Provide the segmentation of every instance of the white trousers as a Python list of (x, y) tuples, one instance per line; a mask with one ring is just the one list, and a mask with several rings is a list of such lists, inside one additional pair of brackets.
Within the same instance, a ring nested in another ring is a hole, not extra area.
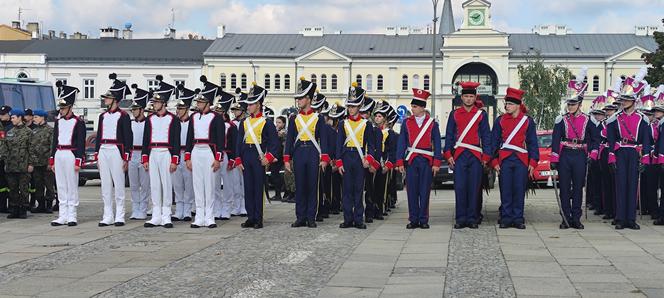
[(215, 224), (213, 210), (214, 196), (213, 196), (216, 185), (215, 173), (212, 168), (214, 157), (209, 145), (196, 145), (191, 153), (192, 172), (194, 189), (194, 194), (196, 206), (196, 214), (194, 224), (200, 226), (207, 226)]
[(131, 159), (128, 166), (128, 174), (131, 192), (132, 210), (131, 218), (138, 219), (147, 219), (148, 204), (148, 200), (150, 196), (150, 187), (149, 172), (145, 170), (141, 162), (141, 151), (133, 151)]
[(77, 222), (77, 207), (79, 204), (78, 183), (79, 177), (79, 172), (75, 171), (75, 157), (71, 150), (59, 150), (55, 152), (54, 161), (54, 166), (59, 206), (59, 211), (58, 218), (52, 222), (63, 224), (71, 222)]
[(170, 171), (171, 155), (168, 149), (164, 148), (157, 148), (151, 150), (149, 158), (149, 174), (150, 178), (151, 194), (153, 206), (152, 218), (147, 222), (157, 226), (171, 223), (172, 187), (172, 179)]
[[(101, 223), (108, 224), (112, 224), (115, 222), (125, 222), (125, 212), (124, 208), (125, 192), (125, 175), (123, 169), (123, 160), (120, 152), (116, 145), (111, 145), (105, 144), (100, 147), (98, 154), (98, 166), (101, 182), (101, 194), (104, 205), (103, 210), (103, 215)], [(115, 201), (115, 216), (113, 209), (113, 201)]]
[[(190, 217), (194, 201), (194, 193), (192, 176), (192, 172), (186, 168), (186, 162), (181, 162), (172, 176), (173, 177), (172, 182), (174, 191), (176, 206), (176, 210), (174, 216), (182, 220), (185, 217)], [(184, 155), (181, 154), (180, 160), (184, 161)]]
[(245, 207), (244, 190), (244, 184), (243, 177), (242, 173), (239, 168), (234, 168), (231, 172), (232, 183), (230, 184), (234, 187), (232, 188), (233, 198), (233, 207), (231, 212), (235, 215), (246, 214), (247, 212)]
[(215, 189), (215, 197), (214, 214), (224, 218), (230, 218), (233, 205), (233, 194), (234, 184), (232, 176), (233, 170), (229, 171), (227, 169), (228, 161), (228, 157), (224, 152), (224, 158), (221, 164), (220, 170), (216, 173), (218, 177), (216, 181), (222, 185), (223, 183), (223, 191), (219, 185)]

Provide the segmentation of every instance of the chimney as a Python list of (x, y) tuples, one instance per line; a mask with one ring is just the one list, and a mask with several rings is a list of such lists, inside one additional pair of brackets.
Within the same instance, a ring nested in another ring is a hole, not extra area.
[(48, 30), (48, 38), (50, 39), (54, 39), (56, 38), (56, 34), (54, 30)]
[(170, 28), (166, 28), (164, 32), (164, 38), (167, 39), (175, 39), (176, 37), (176, 29), (172, 28), (168, 27)]
[(39, 23), (35, 22), (29, 22), (26, 27), (26, 30), (30, 32), (31, 32), (33, 40), (34, 39), (39, 38), (40, 34), (41, 34), (39, 26)]
[(225, 25), (222, 24), (217, 27), (217, 38), (222, 38), (224, 37), (226, 32), (226, 28)]
[(12, 21), (12, 28), (17, 29), (21, 29), (21, 26), (20, 21)]
[(122, 38), (125, 39), (132, 39), (133, 37), (132, 24), (130, 23), (125, 23), (125, 28), (122, 32)]
[(316, 36), (320, 37), (324, 35), (324, 27), (320, 26), (316, 26), (312, 27), (306, 27), (299, 33), (303, 35), (303, 36), (307, 36), (309, 37)]
[(60, 39), (67, 39), (67, 35), (64, 31), (60, 31), (59, 36)]
[(117, 39), (118, 37), (119, 30), (115, 28), (108, 26), (110, 27), (102, 28), (100, 30), (100, 39)]

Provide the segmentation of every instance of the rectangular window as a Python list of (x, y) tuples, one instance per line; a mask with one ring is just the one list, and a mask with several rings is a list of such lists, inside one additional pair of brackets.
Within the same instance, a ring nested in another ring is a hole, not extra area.
[(156, 80), (148, 80), (148, 91), (153, 91), (158, 89), (159, 87), (159, 82)]
[(84, 85), (83, 83), (84, 91), (84, 98), (87, 99), (91, 99), (95, 98), (95, 90), (94, 83), (95, 85), (94, 79), (84, 79)]
[(56, 78), (55, 81), (58, 82), (56, 81), (61, 81), (63, 85), (67, 85), (67, 79), (61, 78)]
[(184, 86), (185, 84), (185, 80), (175, 80), (175, 85), (176, 87), (180, 85), (180, 84)]

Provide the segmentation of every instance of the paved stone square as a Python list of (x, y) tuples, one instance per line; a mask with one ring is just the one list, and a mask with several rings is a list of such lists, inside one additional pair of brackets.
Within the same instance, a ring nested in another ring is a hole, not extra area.
[(664, 297), (664, 227), (653, 226), (649, 218), (640, 221), (642, 229), (615, 231), (609, 223), (591, 215), (585, 222), (585, 230), (558, 230), (557, 208), (552, 189), (539, 190), (526, 201), (527, 230), (497, 229), (498, 189), (490, 193), (485, 204), (486, 218), (479, 230), (453, 230), (453, 190), (447, 189), (432, 192), (431, 229), (406, 230), (407, 208), (403, 191), (397, 209), (384, 221), (374, 221), (367, 230), (339, 229), (340, 215), (333, 215), (315, 229), (289, 227), (294, 218), (294, 204), (276, 202), (266, 205), (265, 229), (241, 229), (239, 225), (245, 218), (234, 218), (226, 222), (218, 221), (218, 229), (190, 229), (187, 223), (176, 223), (174, 229), (142, 228), (143, 221), (129, 221), (125, 227), (97, 227), (102, 208), (98, 184), (82, 187), (79, 227), (50, 227), (49, 222), (55, 216), (35, 215), (26, 220), (0, 220), (0, 296), (84, 297), (184, 296), (267, 297), (535, 297), (553, 296), (574, 297)]

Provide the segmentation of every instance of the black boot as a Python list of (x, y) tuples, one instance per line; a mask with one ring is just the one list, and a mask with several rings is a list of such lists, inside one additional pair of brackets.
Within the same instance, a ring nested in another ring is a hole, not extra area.
[(18, 214), (20, 219), (27, 219), (27, 214), (28, 208), (24, 207), (20, 207), (18, 208), (19, 210), (19, 214)]
[(15, 219), (20, 217), (20, 212), (19, 207), (9, 207), (9, 215), (6, 217), (9, 219)]

